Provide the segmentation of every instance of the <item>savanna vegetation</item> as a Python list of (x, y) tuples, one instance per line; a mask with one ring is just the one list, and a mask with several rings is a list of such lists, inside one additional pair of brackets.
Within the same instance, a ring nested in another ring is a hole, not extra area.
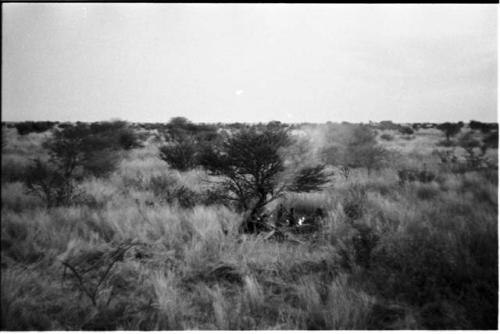
[(2, 124), (1, 330), (163, 330), (416, 329), (498, 329), (498, 125), (478, 122), (398, 124), (389, 121), (365, 124), (285, 124), (278, 122), (251, 124), (196, 124), (178, 116), (166, 124), (141, 124), (118, 121), (91, 123), (26, 122)]

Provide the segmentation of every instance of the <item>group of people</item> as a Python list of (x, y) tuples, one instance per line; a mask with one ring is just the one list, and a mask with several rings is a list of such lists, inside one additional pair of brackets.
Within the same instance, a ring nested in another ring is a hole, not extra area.
[(294, 207), (287, 209), (283, 204), (279, 204), (278, 208), (273, 212), (269, 213), (267, 212), (259, 214), (254, 213), (249, 218), (243, 228), (244, 232), (249, 233), (256, 233), (256, 232), (272, 230), (274, 228), (283, 228), (288, 227), (290, 228), (304, 226), (310, 226), (319, 224), (319, 220), (324, 217), (324, 211), (320, 208), (316, 209), (313, 214), (297, 214)]

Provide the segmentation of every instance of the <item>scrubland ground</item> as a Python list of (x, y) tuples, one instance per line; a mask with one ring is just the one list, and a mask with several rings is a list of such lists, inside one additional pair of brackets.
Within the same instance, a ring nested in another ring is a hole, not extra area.
[[(237, 230), (243, 216), (224, 205), (203, 203), (195, 196), (211, 186), (207, 172), (200, 168), (179, 172), (158, 157), (158, 144), (150, 139), (143, 146), (124, 153), (118, 168), (107, 177), (87, 178), (81, 182), (83, 197), (71, 205), (47, 208), (41, 199), (25, 191), (23, 173), (31, 158), (45, 154), (40, 142), (51, 133), (18, 135), (15, 129), (3, 129), (5, 141), (2, 146), (1, 303), (2, 330), (148, 330), (357, 329), (496, 329), (498, 309), (498, 172), (496, 168), (453, 172), (443, 166), (434, 153), (444, 136), (437, 129), (421, 129), (406, 137), (393, 131), (378, 132), (391, 134), (390, 140), (377, 140), (396, 155), (390, 163), (378, 170), (354, 169), (347, 178), (336, 171), (328, 187), (313, 193), (287, 193), (279, 201), (287, 207), (307, 209), (322, 208), (325, 212), (320, 229), (312, 234), (284, 240), (267, 239), (261, 234), (242, 234)], [(437, 176), (430, 182), (399, 182), (398, 169), (424, 167)], [(491, 149), (487, 153), (495, 162), (497, 150)], [(183, 193), (169, 191), (173, 186), (184, 189)], [(455, 148), (458, 155), (464, 155), (462, 148)]]

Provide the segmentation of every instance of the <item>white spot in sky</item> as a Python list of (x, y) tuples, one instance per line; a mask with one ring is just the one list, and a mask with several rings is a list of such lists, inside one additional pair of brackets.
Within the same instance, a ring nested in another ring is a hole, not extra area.
[(244, 91), (240, 89), (240, 90), (235, 91), (236, 96), (237, 95), (241, 95)]

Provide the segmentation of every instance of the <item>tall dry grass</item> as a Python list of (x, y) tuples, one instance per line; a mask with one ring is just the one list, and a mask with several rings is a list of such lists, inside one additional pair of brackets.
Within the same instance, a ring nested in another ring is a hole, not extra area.
[[(2, 274), (2, 330), (189, 330), (398, 329), (493, 329), (497, 327), (498, 283), (497, 182), (485, 171), (470, 171), (463, 174), (454, 174), (439, 168), (431, 152), (422, 147), (435, 145), (442, 135), (431, 129), (416, 131), (414, 139), (406, 140), (394, 135), (395, 140), (385, 143), (400, 149), (395, 162), (378, 171), (353, 170), (347, 179), (337, 172), (330, 187), (318, 193), (289, 193), (267, 207), (271, 212), (280, 203), (303, 214), (322, 208), (324, 212), (320, 230), (313, 236), (297, 236), (296, 240), (277, 241), (260, 235), (243, 235), (238, 233), (241, 215), (222, 205), (207, 205), (198, 194), (213, 186), (204, 170), (193, 170), (181, 173), (170, 169), (157, 155), (157, 143), (151, 142), (143, 148), (131, 150), (124, 158), (116, 171), (107, 178), (88, 178), (79, 184), (85, 195), (70, 206), (46, 209), (40, 200), (26, 193), (21, 180), (2, 180), (1, 248)], [(90, 270), (82, 276), (84, 286), (95, 286), (107, 266), (98, 256), (107, 257), (121, 244), (132, 245), (116, 262), (99, 287), (96, 306), (86, 295), (76, 276), (64, 269), (63, 260)], [(10, 133), (5, 154), (10, 154), (15, 168), (39, 148), (40, 136), (17, 137)], [(437, 177), (431, 182), (399, 182), (397, 168), (423, 168), (423, 162)], [(192, 205), (184, 205), (177, 199), (167, 199), (181, 186), (189, 191), (186, 196), (193, 199)], [(303, 135), (314, 134), (313, 145), (320, 145), (323, 134), (317, 129), (306, 129)]]

